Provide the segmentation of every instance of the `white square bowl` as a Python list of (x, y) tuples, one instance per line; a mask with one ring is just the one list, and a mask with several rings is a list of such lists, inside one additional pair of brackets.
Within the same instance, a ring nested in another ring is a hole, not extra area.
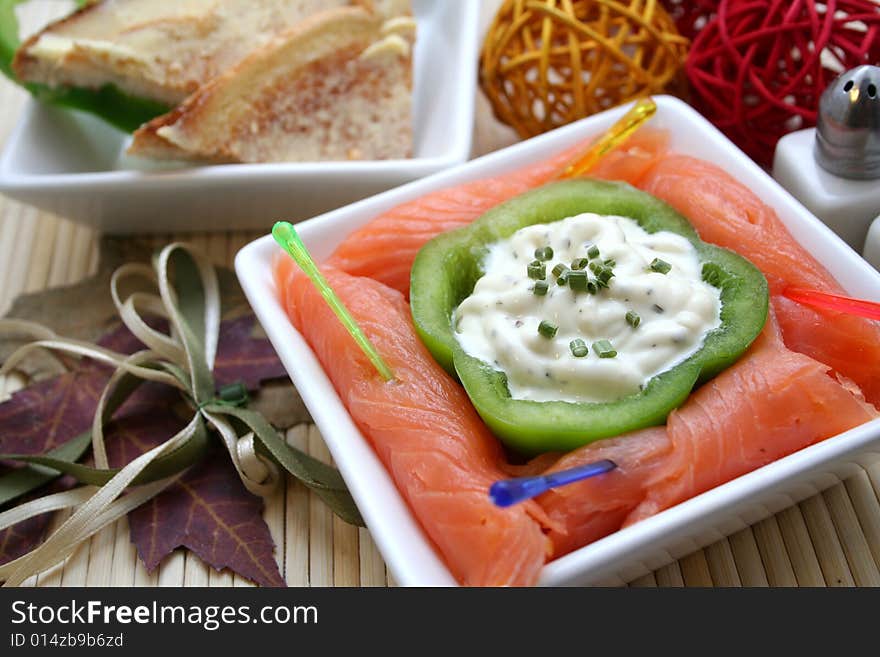
[(298, 221), (467, 161), (470, 154), (476, 85), (479, 3), (412, 0), (418, 31), (414, 53), (413, 129), (414, 133), (414, 158), (401, 160), (340, 162), (248, 164), (160, 167), (150, 171), (131, 169), (131, 161), (124, 156), (128, 136), (91, 115), (42, 105), (30, 99), (0, 158), (0, 193), (111, 233), (173, 232), (263, 228), (280, 215)]
[[(852, 474), (856, 463), (865, 465), (880, 458), (880, 420), (875, 420), (761, 468), (545, 565), (540, 582), (546, 585), (608, 584), (631, 580), (770, 515)], [(322, 433), (389, 567), (400, 585), (454, 585), (453, 578), (433, 550), (381, 463), (353, 422), (308, 344), (289, 322), (277, 298), (271, 272), (271, 261), (278, 250), (270, 235), (245, 246), (236, 257), (235, 267), (245, 293)], [(725, 169), (773, 207), (797, 239), (822, 262), (851, 294), (880, 301), (880, 275), (695, 111), (676, 98), (660, 97), (653, 125), (670, 130), (672, 150), (709, 160)], [(433, 176), (340, 209), (300, 224), (298, 231), (317, 259), (326, 258), (346, 234), (391, 207), (431, 191), (509, 171), (546, 157), (609, 127), (624, 111), (617, 108)]]

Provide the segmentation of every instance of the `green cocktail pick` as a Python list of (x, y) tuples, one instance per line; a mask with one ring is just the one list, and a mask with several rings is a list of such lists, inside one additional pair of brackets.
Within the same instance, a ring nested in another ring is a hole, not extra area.
[(327, 303), (375, 367), (384, 380), (389, 381), (394, 379), (393, 372), (382, 358), (372, 343), (362, 330), (321, 273), (293, 226), (289, 222), (279, 221), (274, 224), (272, 231), (273, 238), (293, 259), (300, 268), (311, 280)]

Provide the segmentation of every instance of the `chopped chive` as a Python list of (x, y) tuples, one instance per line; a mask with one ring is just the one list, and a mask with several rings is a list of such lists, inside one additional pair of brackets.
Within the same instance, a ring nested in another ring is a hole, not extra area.
[(542, 263), (536, 260), (530, 263), (527, 267), (528, 278), (539, 280), (543, 280), (546, 276), (546, 266)]
[[(596, 283), (599, 288), (609, 288), (610, 284), (610, 276), (606, 276), (601, 273), (596, 278)], [(613, 276), (613, 274), (610, 275)]]
[(636, 312), (632, 311), (627, 311), (625, 318), (627, 323), (633, 328), (637, 328), (640, 323), (640, 316)]
[(568, 273), (568, 284), (573, 291), (587, 291), (588, 285), (588, 274), (584, 271), (572, 271)]
[(613, 258), (609, 258), (604, 260), (604, 264), (607, 266), (612, 268), (616, 266), (616, 262)]
[(668, 263), (659, 258), (655, 258), (650, 264), (649, 267), (652, 271), (657, 272), (663, 274), (667, 274), (671, 270), (672, 266)]
[(538, 333), (544, 337), (548, 339), (554, 338), (557, 332), (558, 328), (557, 326), (543, 319), (538, 326)]
[(585, 357), (589, 354), (589, 349), (586, 344), (583, 340), (578, 338), (579, 339), (572, 340), (569, 345), (572, 353), (574, 357), (581, 358)]
[(589, 264), (589, 270), (595, 274), (597, 274), (603, 269), (603, 265), (596, 261), (594, 261)]
[(587, 291), (591, 294), (596, 294), (598, 291), (598, 286), (596, 282), (591, 280), (592, 281), (588, 281), (587, 286)]
[(544, 296), (548, 293), (549, 286), (547, 282), (543, 280), (537, 280), (533, 288), (533, 293), (538, 296)]
[(536, 259), (540, 261), (548, 261), (553, 258), (554, 253), (552, 248), (549, 246), (544, 246), (546, 247), (537, 248), (534, 253)]
[(616, 358), (617, 352), (606, 338), (593, 343), (592, 347), (595, 353), (601, 358)]
[(598, 258), (600, 254), (599, 248), (594, 244), (589, 249), (587, 252), (588, 258), (593, 259)]
[(561, 286), (566, 285), (570, 271), (567, 266), (559, 262), (552, 270), (552, 274), (557, 280), (557, 284)]
[(613, 271), (609, 268), (602, 268), (596, 275), (597, 279), (603, 286), (607, 287), (610, 280), (614, 275)]
[(571, 265), (571, 269), (576, 270), (583, 270), (587, 266), (589, 261), (585, 258), (579, 258), (572, 261)]

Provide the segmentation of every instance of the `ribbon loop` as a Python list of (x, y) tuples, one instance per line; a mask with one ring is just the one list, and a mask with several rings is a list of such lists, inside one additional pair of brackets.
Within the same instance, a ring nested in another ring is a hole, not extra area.
[(273, 464), (265, 460), (256, 453), (253, 444), (253, 434), (251, 433), (250, 442), (246, 441), (239, 447), (240, 439), (232, 425), (222, 414), (212, 412), (202, 407), (201, 412), (205, 418), (219, 433), (235, 467), (245, 487), (254, 494), (265, 497), (272, 493), (276, 488), (280, 480), (277, 469)]
[(250, 480), (257, 482), (261, 485), (274, 485), (278, 480), (278, 474), (273, 465), (265, 461), (257, 454), (254, 441), (254, 433), (250, 432), (237, 440), (236, 447), (239, 461), (241, 465), (241, 469)]
[[(220, 318), (219, 284), (213, 267), (203, 256), (195, 255), (183, 244), (174, 243), (162, 248), (156, 260), (156, 268), (161, 299), (169, 313), (169, 319), (182, 344), (185, 353), (187, 369), (191, 378), (191, 386), (194, 398), (199, 405), (214, 396), (214, 386), (212, 373), (219, 338)], [(177, 284), (172, 287), (172, 274)]]

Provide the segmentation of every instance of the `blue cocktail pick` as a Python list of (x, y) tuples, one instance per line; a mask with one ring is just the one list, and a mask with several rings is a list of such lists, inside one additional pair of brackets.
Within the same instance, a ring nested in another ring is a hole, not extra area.
[(617, 467), (616, 463), (610, 460), (605, 459), (569, 469), (538, 476), (517, 478), (495, 482), (489, 489), (489, 495), (492, 501), (499, 507), (507, 507), (534, 497), (553, 488), (577, 482), (591, 477), (609, 472)]

